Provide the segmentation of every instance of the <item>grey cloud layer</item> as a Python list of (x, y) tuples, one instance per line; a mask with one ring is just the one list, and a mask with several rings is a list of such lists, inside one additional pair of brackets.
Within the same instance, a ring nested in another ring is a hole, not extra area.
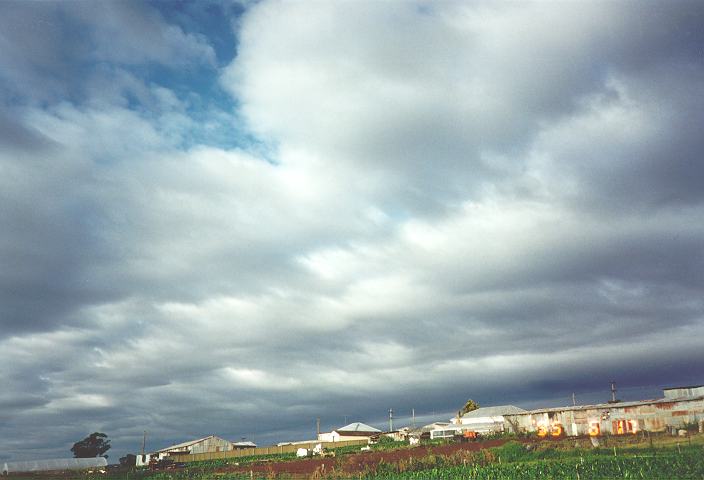
[[(700, 57), (702, 8), (694, 2), (634, 7), (629, 4), (539, 4), (289, 3), (261, 2), (241, 17), (238, 56), (219, 79), (236, 100), (249, 129), (278, 148), (270, 159), (251, 151), (188, 143), (199, 122), (190, 113), (198, 98), (184, 98), (128, 66), (157, 64), (169, 68), (214, 62), (209, 40), (170, 24), (148, 5), (111, 3), (96, 17), (90, 4), (3, 3), (4, 22), (49, 22), (43, 37), (31, 38), (17, 28), (2, 28), (1, 79), (23, 102), (5, 97), (0, 122), (0, 366), (7, 387), (0, 395), (2, 422), (0, 440), (0, 458), (62, 456), (84, 434), (100, 429), (114, 438), (115, 457), (138, 449), (142, 430), (149, 430), (153, 448), (209, 433), (267, 441), (311, 435), (316, 416), (332, 427), (348, 416), (375, 423), (388, 411), (450, 412), (467, 399), (525, 404), (573, 391), (592, 393), (613, 378), (633, 387), (696, 381), (704, 362), (697, 340), (703, 333), (702, 143), (704, 68)], [(90, 74), (80, 81), (81, 102), (72, 97), (75, 59), (83, 59)], [(93, 46), (70, 49), (77, 36), (63, 31), (78, 24)], [(219, 123), (236, 120), (235, 112), (214, 112)], [(57, 47), (75, 56), (63, 64)], [(70, 20), (58, 24), (58, 9)]]
[(200, 62), (213, 63), (215, 59), (213, 49), (201, 35), (187, 33), (177, 26), (166, 23), (158, 12), (137, 2), (93, 2), (82, 0), (70, 2), (25, 2), (10, 0), (1, 5), (0, 28), (0, 61), (3, 67), (0, 77), (4, 84), (2, 100), (20, 97), (42, 100), (80, 99), (85, 93), (81, 86), (99, 64), (117, 66), (143, 65), (152, 62), (168, 65), (182, 65)]
[[(633, 106), (666, 112), (690, 106), (695, 119), (701, 119), (700, 109), (689, 101), (701, 84), (700, 69), (694, 79), (677, 71), (696, 66), (697, 55), (691, 48), (703, 40), (695, 22), (701, 17), (695, 4), (678, 3), (669, 8), (655, 7), (639, 13), (636, 23), (627, 7), (616, 4), (580, 4), (558, 7), (535, 4), (487, 6), (447, 4), (420, 14), (414, 4), (377, 5), (371, 4), (319, 5), (312, 11), (291, 5), (265, 4), (252, 13), (242, 32), (243, 52), (227, 73), (232, 90), (243, 98), (243, 107), (257, 130), (278, 135), (339, 162), (348, 162), (366, 172), (386, 172), (385, 183), (393, 184), (392, 202), (401, 194), (417, 199), (416, 210), (443, 199), (479, 195), (486, 184), (514, 182), (525, 167), (526, 150), (546, 126), (555, 128), (589, 111), (592, 96), (619, 97), (613, 86), (614, 78), (624, 80), (624, 95), (638, 95)], [(697, 151), (696, 135), (688, 135), (683, 152)], [(672, 176), (682, 179), (690, 164), (676, 165)], [(614, 158), (614, 146), (603, 154), (625, 164), (630, 158)], [(579, 165), (579, 157), (557, 161)], [(648, 123), (661, 120), (648, 111)], [(682, 129), (671, 129), (670, 135), (680, 135)], [(659, 142), (680, 143), (667, 137)], [(660, 153), (655, 164), (665, 162)]]

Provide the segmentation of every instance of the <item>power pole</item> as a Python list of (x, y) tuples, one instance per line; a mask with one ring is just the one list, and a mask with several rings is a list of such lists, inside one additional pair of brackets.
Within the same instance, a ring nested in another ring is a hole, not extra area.
[(143, 433), (143, 437), (142, 448), (141, 452), (143, 456), (145, 454), (146, 436), (147, 434), (146, 429)]
[(412, 412), (412, 428), (415, 429), (415, 411), (413, 407)]
[(393, 431), (393, 408), (389, 409), (389, 432)]
[(319, 437), (320, 434), (320, 417), (316, 418), (316, 432)]

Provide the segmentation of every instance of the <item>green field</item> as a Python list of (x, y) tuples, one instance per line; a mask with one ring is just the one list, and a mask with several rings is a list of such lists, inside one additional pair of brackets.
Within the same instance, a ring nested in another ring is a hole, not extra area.
[(429, 478), (443, 480), (468, 479), (478, 480), (541, 479), (575, 479), (579, 480), (600, 479), (704, 479), (704, 452), (699, 449), (678, 454), (668, 453), (655, 456), (650, 455), (600, 456), (574, 457), (570, 458), (499, 463), (480, 465), (438, 467), (420, 471), (395, 472), (391, 471), (362, 477), (371, 480), (397, 479), (402, 480)]
[[(368, 480), (390, 480), (431, 479), (448, 480), (471, 479), (481, 480), (538, 479), (694, 479), (704, 479), (704, 450), (701, 445), (687, 446), (674, 446), (655, 449), (640, 447), (616, 450), (606, 448), (586, 450), (577, 449), (563, 450), (549, 448), (527, 452), (524, 445), (513, 441), (501, 447), (492, 449), (487, 453), (475, 454), (475, 462), (458, 465), (452, 465), (458, 458), (431, 456), (427, 461), (422, 459), (414, 463), (380, 464), (374, 472), (351, 474), (338, 474), (314, 478), (352, 478)], [(193, 471), (176, 474), (163, 473), (151, 476), (151, 480), (171, 480), (192, 479), (207, 480), (220, 479), (227, 480), (266, 479), (272, 477), (230, 473), (215, 475), (204, 470)], [(284, 475), (275, 478), (291, 478)]]
[[(347, 448), (339, 450), (334, 460), (338, 468), (334, 473), (292, 474), (238, 473), (226, 471), (228, 466), (223, 460), (190, 464), (185, 469), (157, 472), (142, 470), (131, 472), (90, 475), (76, 473), (60, 476), (62, 480), (87, 480), (91, 479), (118, 480), (248, 480), (296, 479), (329, 480), (349, 478), (361, 480), (422, 479), (457, 480), (461, 479), (494, 480), (523, 479), (527, 480), (572, 479), (580, 480), (595, 479), (704, 479), (704, 447), (701, 443), (702, 437), (697, 435), (694, 442), (684, 444), (667, 442), (656, 447), (641, 443), (626, 447), (613, 445), (605, 448), (575, 448), (574, 442), (532, 444), (530, 449), (515, 440), (500, 447), (477, 451), (460, 451), (450, 455), (433, 454), (394, 462), (381, 462), (362, 471), (345, 472), (344, 468), (348, 455), (359, 451)], [(292, 459), (292, 454), (237, 459), (240, 466), (265, 461), (269, 464), (280, 464)], [(6, 479), (31, 479), (54, 478), (46, 475), (7, 476)], [(383, 451), (395, 446), (384, 445)]]

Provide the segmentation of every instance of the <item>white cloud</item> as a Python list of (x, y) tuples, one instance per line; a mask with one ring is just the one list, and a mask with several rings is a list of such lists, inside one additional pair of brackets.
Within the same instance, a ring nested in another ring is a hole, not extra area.
[[(349, 414), (373, 423), (390, 407), (453, 411), (469, 390), (493, 404), (513, 395), (544, 399), (541, 384), (553, 379), (555, 397), (581, 384), (593, 390), (615, 373), (642, 384), (692, 376), (679, 367), (691, 364), (704, 312), (701, 294), (702, 198), (697, 190), (701, 91), (701, 66), (693, 61), (686, 75), (671, 66), (687, 64), (689, 43), (648, 27), (686, 21), (678, 8), (653, 7), (637, 17), (624, 5), (345, 3), (260, 2), (242, 18), (238, 56), (221, 77), (251, 129), (272, 149), (264, 159), (253, 150), (199, 144), (191, 132), (203, 126), (191, 111), (198, 94), (182, 95), (127, 67), (144, 62), (195, 66), (213, 59), (207, 40), (126, 6), (110, 5), (115, 17), (79, 16), (101, 40), (88, 53), (108, 63), (86, 83), (87, 100), (14, 105), (12, 122), (0, 117), (0, 137), (14, 139), (0, 150), (0, 263), (12, 266), (0, 272), (0, 314), (4, 320), (0, 368), (9, 388), (0, 395), (6, 438), (19, 431), (52, 428), (62, 443), (78, 433), (65, 427), (68, 416), (87, 428), (111, 428), (121, 449), (131, 449), (145, 427), (162, 443), (213, 432), (234, 438), (246, 432), (272, 439), (275, 431), (306, 432), (303, 418)], [(54, 50), (14, 39), (36, 59)], [(238, 116), (224, 110), (208, 120), (218, 129)], [(650, 372), (625, 373), (652, 359)], [(5, 52), (1, 66), (19, 61)], [(115, 51), (108, 51), (110, 35), (116, 34)], [(138, 48), (156, 34), (161, 41)]]

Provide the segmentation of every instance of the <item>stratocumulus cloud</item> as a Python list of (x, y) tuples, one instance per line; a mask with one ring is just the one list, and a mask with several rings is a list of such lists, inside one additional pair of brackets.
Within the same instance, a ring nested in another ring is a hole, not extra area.
[(209, 434), (266, 442), (310, 438), (318, 416), (326, 429), (352, 418), (381, 426), (387, 409), (441, 419), (471, 397), (483, 404), (558, 402), (572, 393), (594, 400), (613, 378), (636, 395), (675, 383), (701, 383), (704, 289), (704, 192), (703, 183), (704, 68), (701, 55), (704, 9), (699, 1), (661, 4), (591, 3), (260, 2), (256, 4), (69, 2), (8, 2), (0, 5), (0, 366), (5, 384), (0, 395), (0, 459), (66, 456), (73, 442), (98, 429), (114, 439), (111, 460), (139, 449), (144, 429), (153, 448)]

